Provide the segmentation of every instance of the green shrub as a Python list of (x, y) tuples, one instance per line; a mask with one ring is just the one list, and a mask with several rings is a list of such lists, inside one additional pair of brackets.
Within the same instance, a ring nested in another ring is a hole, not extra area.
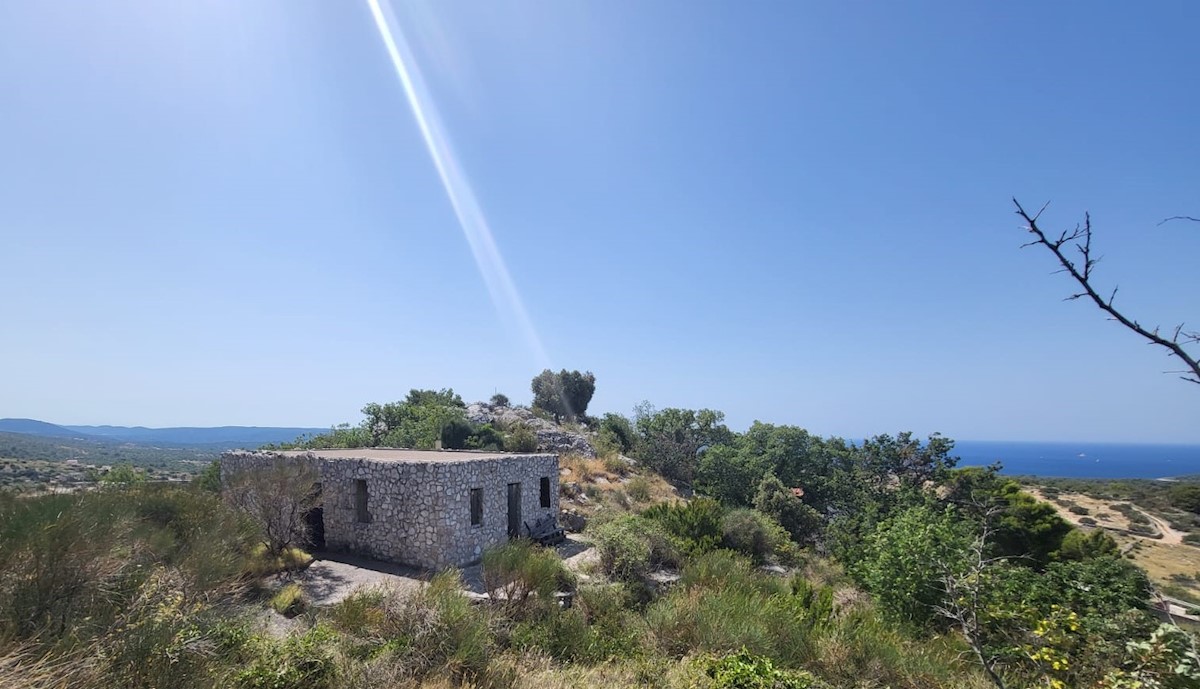
[(640, 581), (649, 572), (659, 567), (678, 563), (679, 555), (671, 537), (658, 522), (635, 515), (624, 515), (596, 525), (590, 531), (599, 553), (604, 571), (615, 579), (632, 582)]
[(331, 625), (338, 631), (367, 636), (382, 625), (384, 618), (383, 605), (387, 597), (386, 589), (379, 588), (366, 588), (357, 590), (330, 608), (328, 612)]
[(244, 566), (244, 573), (250, 577), (259, 578), (283, 572), (302, 570), (310, 565), (313, 559), (312, 555), (296, 547), (290, 547), (286, 548), (278, 554), (272, 554), (265, 543), (259, 543), (251, 548), (245, 559)]
[(751, 654), (743, 649), (736, 654), (721, 656), (710, 655), (699, 658), (697, 662), (705, 675), (711, 679), (710, 689), (808, 689), (817, 685), (814, 677), (809, 672), (777, 668), (768, 657)]
[(607, 472), (620, 476), (626, 475), (631, 469), (631, 465), (625, 460), (618, 455), (614, 454), (606, 454), (603, 458), (602, 462), (604, 467)]
[(466, 449), (468, 441), (475, 429), (470, 423), (463, 419), (456, 418), (448, 421), (442, 426), (440, 433), (440, 437), (443, 449)]
[(337, 686), (337, 668), (334, 655), (334, 646), (338, 635), (323, 626), (317, 626), (303, 634), (290, 636), (278, 641), (263, 637), (255, 639), (255, 655), (244, 667), (233, 675), (233, 685), (242, 689), (325, 689)]
[(683, 551), (692, 555), (708, 552), (720, 546), (723, 536), (721, 524), (725, 509), (716, 501), (710, 498), (697, 498), (685, 503), (661, 503), (654, 505), (642, 512), (641, 517), (658, 523), (675, 539)]
[(651, 492), (651, 485), (649, 480), (643, 476), (634, 476), (626, 485), (626, 492), (633, 501), (637, 503), (644, 503), (650, 500)]
[(751, 557), (754, 562), (761, 564), (770, 561), (779, 561), (787, 563), (794, 561), (795, 549), (786, 531), (777, 523), (768, 516), (754, 510), (746, 509), (736, 509), (726, 514), (722, 521), (722, 543), (726, 547)]
[(1090, 514), (1090, 510), (1087, 508), (1077, 504), (1072, 504), (1068, 506), (1068, 510), (1072, 513), (1078, 515), (1086, 515)]
[(505, 407), (510, 407), (510, 401), (508, 397), (501, 393), (495, 393), (490, 399), (490, 403), (492, 406)]
[(1182, 539), (1183, 542), (1191, 545), (1200, 546), (1200, 533), (1191, 533), (1183, 535)]
[(726, 551), (717, 551), (696, 558), (685, 567), (683, 579), (669, 594), (652, 604), (645, 614), (651, 639), (658, 650), (674, 658), (698, 652), (728, 653), (744, 648), (790, 667), (796, 667), (812, 657), (814, 620), (808, 619), (808, 601), (792, 594), (785, 580), (755, 572), (749, 562)]
[(515, 539), (485, 551), (482, 560), (482, 574), (485, 588), (491, 596), (502, 601), (509, 609), (511, 613), (529, 616), (545, 610), (556, 605), (554, 594), (558, 591), (573, 588), (573, 577), (565, 568), (556, 552), (539, 546), (526, 539)]
[(470, 435), (466, 442), (466, 447), (470, 449), (497, 451), (504, 451), (504, 438), (502, 434), (489, 424), (484, 424), (475, 429)]
[(298, 584), (292, 583), (281, 588), (270, 600), (270, 607), (278, 613), (287, 617), (294, 617), (302, 613), (307, 607), (307, 602), (302, 590)]
[(508, 451), (522, 453), (526, 453), (535, 452), (538, 448), (538, 439), (533, 430), (523, 423), (516, 423), (509, 432), (504, 444)]

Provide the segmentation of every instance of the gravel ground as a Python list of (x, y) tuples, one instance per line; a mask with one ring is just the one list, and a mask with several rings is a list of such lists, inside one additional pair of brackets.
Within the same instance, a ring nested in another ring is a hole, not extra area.
[[(358, 588), (384, 586), (402, 591), (414, 591), (425, 584), (433, 574), (427, 571), (346, 554), (321, 553), (308, 568), (294, 578), (314, 606), (326, 606), (338, 603)], [(566, 567), (580, 574), (598, 560), (598, 555), (589, 543), (574, 535), (569, 535), (567, 541), (555, 547)], [(476, 594), (484, 594), (481, 566), (477, 564), (462, 569), (465, 590)]]

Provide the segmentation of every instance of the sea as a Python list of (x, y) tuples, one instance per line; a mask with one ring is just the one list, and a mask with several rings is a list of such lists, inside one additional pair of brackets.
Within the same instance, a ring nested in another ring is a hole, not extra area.
[(1003, 474), (1082, 478), (1132, 478), (1161, 479), (1200, 474), (1200, 445), (1066, 442), (962, 441), (956, 441), (953, 454), (960, 458), (958, 466), (985, 466), (999, 461)]

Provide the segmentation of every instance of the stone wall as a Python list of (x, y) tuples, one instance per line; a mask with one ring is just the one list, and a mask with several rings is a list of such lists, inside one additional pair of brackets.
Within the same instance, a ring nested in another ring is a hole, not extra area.
[[(468, 453), (433, 454), (426, 461), (375, 459), (326, 458), (317, 453), (232, 452), (222, 456), (222, 475), (282, 458), (311, 463), (321, 474), (326, 547), (429, 569), (466, 565), (479, 560), (484, 549), (507, 539), (507, 485), (521, 483), (521, 522), (532, 524), (536, 518), (558, 515), (558, 458), (554, 455), (493, 455), (477, 458)], [(470, 522), (470, 489), (482, 488), (482, 524), (473, 527)], [(360, 522), (356, 510), (356, 481), (366, 481), (368, 521)], [(540, 479), (545, 477), (550, 480), (550, 507), (540, 506)]]

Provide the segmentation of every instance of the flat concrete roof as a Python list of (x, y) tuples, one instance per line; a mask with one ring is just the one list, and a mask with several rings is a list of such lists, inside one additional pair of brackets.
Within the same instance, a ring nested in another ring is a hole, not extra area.
[(402, 462), (459, 462), (502, 459), (514, 457), (535, 455), (546, 456), (555, 453), (511, 453), (476, 451), (440, 451), (381, 448), (361, 448), (359, 449), (323, 449), (280, 451), (275, 454), (291, 457), (310, 455), (324, 459), (359, 459)]

